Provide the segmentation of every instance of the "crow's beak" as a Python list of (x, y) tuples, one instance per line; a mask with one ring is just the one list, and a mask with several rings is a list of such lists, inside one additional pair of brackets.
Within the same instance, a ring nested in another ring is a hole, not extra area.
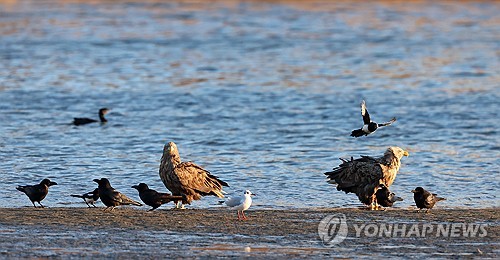
[(131, 188), (138, 189), (138, 186), (136, 185), (130, 187), (133, 187)]
[(58, 184), (55, 182), (51, 182), (50, 181), (49, 186), (56, 185)]
[(100, 180), (98, 179), (93, 179), (94, 182), (99, 183)]

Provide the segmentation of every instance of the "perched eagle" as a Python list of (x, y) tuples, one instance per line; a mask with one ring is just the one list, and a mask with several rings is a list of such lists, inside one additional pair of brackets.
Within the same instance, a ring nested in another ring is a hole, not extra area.
[(351, 156), (351, 160), (339, 159), (343, 162), (330, 172), (325, 173), (328, 177), (328, 182), (332, 184), (337, 184), (337, 190), (341, 190), (347, 193), (355, 193), (361, 202), (367, 205), (371, 205), (372, 209), (377, 208), (376, 197), (375, 195), (380, 184), (384, 184), (387, 188), (391, 186), (395, 179), (400, 167), (400, 161), (403, 156), (408, 156), (409, 153), (398, 147), (389, 147), (381, 158), (376, 158), (364, 156), (354, 160)]
[(159, 174), (162, 181), (168, 190), (171, 191), (173, 196), (183, 196), (181, 207), (181, 201), (174, 200), (177, 208), (182, 208), (184, 204), (189, 204), (194, 200), (199, 200), (202, 196), (213, 195), (222, 198), (224, 197), (223, 193), (222, 186), (229, 186), (226, 182), (219, 180), (218, 177), (213, 175), (208, 171), (192, 162), (181, 162), (180, 156), (176, 144), (172, 142), (168, 142), (164, 147), (159, 170)]

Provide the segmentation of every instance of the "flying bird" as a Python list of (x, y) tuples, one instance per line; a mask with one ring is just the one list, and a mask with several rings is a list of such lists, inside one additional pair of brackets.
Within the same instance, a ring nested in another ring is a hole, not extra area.
[(98, 187), (99, 195), (103, 204), (107, 206), (105, 210), (109, 208), (112, 210), (117, 206), (125, 205), (129, 205), (142, 206), (142, 204), (129, 198), (123, 194), (113, 188), (110, 184), (109, 180), (106, 178), (99, 179), (93, 179), (94, 182), (98, 183)]
[(228, 184), (201, 167), (192, 162), (182, 162), (176, 145), (174, 142), (170, 142), (164, 146), (164, 147), (159, 170), (159, 174), (162, 181), (168, 190), (175, 196), (183, 196), (183, 199), (175, 201), (176, 204), (176, 208), (184, 208), (184, 204), (189, 204), (194, 200), (199, 200), (202, 196), (213, 195), (223, 199), (224, 195), (223, 186), (228, 187)]
[[(257, 194), (253, 194), (250, 190), (246, 190), (243, 196), (232, 197), (225, 201), (220, 201), (220, 203), (224, 203), (229, 207), (233, 209), (237, 210), (238, 218), (238, 220), (247, 220), (247, 218), (244, 213), (245, 210), (249, 209), (252, 203), (252, 199), (251, 196), (255, 196)], [(241, 211), (241, 216), (240, 214)]]
[(38, 202), (38, 203), (43, 209), (44, 207), (41, 203), (41, 201), (45, 198), (48, 193), (48, 190), (50, 186), (57, 185), (57, 183), (53, 182), (48, 179), (43, 179), (39, 184), (33, 185), (28, 185), (20, 186), (16, 187), (16, 189), (24, 193), (28, 196), (32, 203), (35, 208), (37, 208), (34, 202)]
[(378, 204), (383, 207), (392, 207), (395, 202), (398, 201), (402, 201), (404, 200), (400, 197), (396, 196), (395, 193), (391, 192), (384, 184), (380, 184), (376, 192), (376, 199)]
[[(77, 126), (91, 123), (98, 122), (97, 120), (88, 118), (75, 118), (74, 117), (73, 124)], [(109, 109), (107, 108), (101, 108), (99, 111), (99, 119), (101, 123), (106, 123), (107, 121), (107, 119), (103, 116), (106, 115), (109, 111)]]
[(374, 132), (380, 127), (387, 126), (395, 122), (397, 118), (393, 117), (390, 121), (380, 124), (379, 124), (371, 120), (367, 109), (366, 108), (366, 104), (364, 100), (361, 103), (361, 116), (362, 114), (364, 124), (362, 128), (358, 129), (352, 131), (351, 136), (358, 138), (356, 137), (366, 136)]
[(439, 201), (445, 200), (447, 199), (441, 197), (437, 197), (437, 194), (433, 194), (427, 191), (421, 187), (418, 187), (413, 190), (410, 192), (414, 193), (414, 200), (416, 204), (416, 205), (419, 209), (426, 209), (426, 212), (434, 207), (435, 204)]
[(382, 157), (376, 158), (368, 156), (361, 156), (361, 158), (348, 160), (340, 158), (342, 162), (339, 166), (334, 168), (331, 172), (323, 173), (327, 176), (329, 184), (337, 184), (337, 189), (349, 193), (355, 193), (361, 202), (366, 205), (370, 205), (372, 209), (376, 209), (378, 206), (375, 194), (380, 184), (384, 184), (386, 187), (390, 187), (394, 181), (401, 165), (401, 158), (404, 156), (410, 156), (408, 152), (398, 147), (389, 147)]
[(96, 207), (95, 203), (99, 198), (99, 189), (97, 188), (91, 192), (86, 193), (82, 195), (70, 195), (70, 196), (78, 198), (82, 198), (89, 208), (92, 207), (89, 205), (93, 205), (91, 206)]
[(167, 193), (160, 193), (152, 189), (149, 189), (148, 185), (144, 183), (140, 183), (139, 185), (135, 185), (131, 187), (134, 188), (138, 190), (140, 198), (145, 204), (151, 206), (152, 208), (148, 211), (152, 211), (159, 207), (163, 204), (169, 203), (171, 201), (177, 200), (181, 200), (184, 198), (181, 196), (172, 196), (171, 194)]

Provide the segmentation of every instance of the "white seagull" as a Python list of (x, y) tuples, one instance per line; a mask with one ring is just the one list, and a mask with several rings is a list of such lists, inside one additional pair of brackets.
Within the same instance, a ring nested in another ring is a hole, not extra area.
[[(221, 203), (225, 203), (227, 206), (237, 210), (238, 216), (238, 220), (247, 220), (247, 218), (244, 213), (245, 210), (249, 209), (252, 203), (252, 199), (251, 196), (255, 196), (257, 194), (253, 194), (250, 190), (246, 190), (243, 196), (239, 196), (231, 198), (230, 198), (226, 201), (221, 201)], [(241, 211), (241, 216), (240, 214)]]

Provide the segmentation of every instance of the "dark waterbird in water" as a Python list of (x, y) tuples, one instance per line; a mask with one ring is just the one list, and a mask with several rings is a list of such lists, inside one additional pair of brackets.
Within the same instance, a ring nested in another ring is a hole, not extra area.
[(380, 184), (376, 193), (376, 199), (378, 204), (383, 207), (392, 207), (395, 202), (398, 201), (402, 201), (404, 200), (400, 197), (396, 196), (395, 193), (391, 192), (384, 184)]
[(143, 183), (138, 184), (131, 187), (134, 188), (138, 190), (140, 198), (145, 204), (150, 206), (153, 208), (148, 211), (152, 211), (159, 207), (163, 204), (165, 204), (175, 200), (182, 200), (184, 196), (172, 196), (171, 194), (167, 193), (160, 193), (154, 190), (149, 188), (147, 184)]
[(397, 118), (393, 117), (390, 121), (383, 123), (379, 124), (371, 120), (367, 109), (366, 108), (366, 104), (364, 100), (361, 103), (361, 116), (362, 114), (364, 124), (362, 128), (358, 129), (352, 131), (351, 136), (358, 138), (356, 137), (366, 136), (374, 132), (380, 127), (387, 126), (395, 122)]
[(112, 210), (117, 206), (126, 205), (131, 205), (142, 206), (142, 204), (131, 199), (126, 196), (113, 188), (110, 184), (109, 180), (106, 178), (99, 179), (93, 179), (94, 182), (98, 183), (98, 187), (99, 195), (103, 204), (107, 206), (105, 210), (109, 208)]
[(414, 193), (414, 200), (416, 204), (420, 211), (420, 209), (426, 209), (426, 212), (434, 207), (435, 204), (439, 201), (445, 200), (447, 199), (441, 197), (437, 197), (437, 194), (433, 194), (427, 191), (421, 187), (418, 187), (413, 190), (410, 192)]
[(408, 152), (398, 147), (389, 147), (382, 157), (377, 158), (366, 156), (356, 159), (351, 158), (351, 160), (341, 159), (342, 163), (331, 171), (323, 174), (328, 176), (328, 183), (337, 184), (337, 189), (349, 193), (355, 193), (360, 201), (366, 205), (368, 205), (373, 209), (378, 209), (377, 199), (375, 194), (382, 182), (386, 187), (390, 187), (394, 181), (401, 165), (401, 158), (404, 156), (410, 156)]
[(95, 203), (99, 198), (99, 191), (97, 187), (94, 191), (86, 193), (82, 195), (70, 195), (70, 196), (78, 198), (82, 198), (89, 208), (92, 207), (89, 205), (96, 207)]
[(224, 186), (228, 187), (228, 184), (201, 167), (192, 162), (181, 162), (179, 152), (175, 143), (170, 142), (164, 146), (164, 147), (159, 170), (159, 174), (162, 181), (168, 190), (172, 192), (172, 195), (179, 196), (184, 196), (183, 200), (175, 201), (177, 208), (183, 208), (185, 204), (189, 204), (194, 200), (199, 200), (202, 196), (213, 195), (222, 198), (224, 197), (222, 187)]
[(16, 189), (20, 191), (25, 193), (29, 198), (33, 204), (34, 207), (36, 208), (35, 202), (39, 202), (38, 203), (43, 209), (44, 207), (41, 203), (41, 201), (45, 198), (48, 193), (48, 190), (50, 186), (57, 185), (57, 183), (53, 182), (48, 179), (44, 179), (38, 184), (34, 185), (30, 185), (18, 186)]
[[(74, 118), (73, 124), (79, 126), (77, 125), (82, 125), (91, 123), (98, 122), (98, 120), (87, 118)], [(106, 123), (107, 121), (107, 119), (103, 116), (106, 115), (109, 111), (109, 109), (107, 108), (101, 108), (99, 111), (99, 118), (101, 123)]]

